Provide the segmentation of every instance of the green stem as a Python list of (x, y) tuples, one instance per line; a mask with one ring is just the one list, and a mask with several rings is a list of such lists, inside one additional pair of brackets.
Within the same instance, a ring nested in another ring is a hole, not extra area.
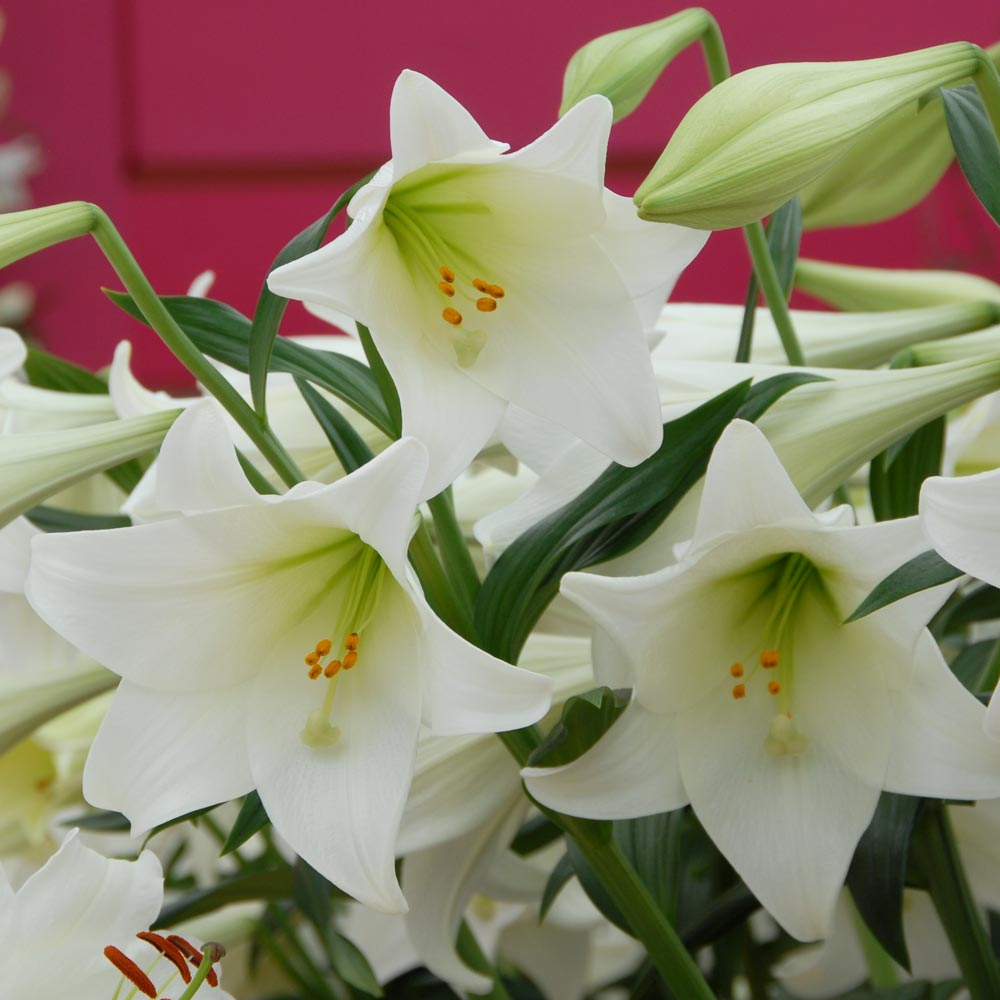
[(880, 944), (868, 928), (850, 897), (847, 897), (853, 920), (855, 932), (867, 966), (870, 985), (876, 989), (897, 986), (901, 981), (898, 968), (891, 957)]
[(187, 987), (178, 1000), (192, 1000), (200, 987), (204, 982), (212, 968), (213, 964), (212, 960), (213, 956), (212, 946), (210, 944), (205, 946), (202, 960)]
[(785, 294), (771, 256), (763, 226), (759, 221), (744, 228), (745, 238), (752, 259), (756, 277), (772, 315), (789, 363), (798, 366), (805, 365), (805, 359), (792, 323)]
[(730, 76), (730, 68), (726, 50), (718, 23), (711, 15), (706, 13), (707, 22), (701, 38), (702, 51), (710, 80), (714, 87)]
[(426, 523), (422, 521), (410, 544), (409, 557), (429, 602), (437, 614), (458, 633), (466, 637), (472, 635), (473, 627), (471, 611), (464, 602), (458, 600), (451, 582), (442, 567), (436, 552)]
[(430, 499), (427, 503), (433, 517), (438, 544), (440, 548), (445, 569), (451, 579), (460, 598), (466, 606), (470, 615), (481, 586), (481, 582), (463, 533), (457, 519), (450, 488)]
[(930, 894), (950, 943), (972, 1000), (996, 1000), (1000, 995), (1000, 970), (984, 926), (972, 897), (945, 808), (939, 804), (925, 810), (914, 845), (917, 860), (928, 884)]

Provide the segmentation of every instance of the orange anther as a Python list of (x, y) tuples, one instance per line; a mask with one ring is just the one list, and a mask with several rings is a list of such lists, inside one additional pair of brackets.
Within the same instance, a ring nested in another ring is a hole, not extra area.
[(477, 278), (472, 281), (473, 286), (476, 290), (480, 292), (485, 293), (489, 287), (487, 282), (480, 278)]
[(746, 689), (744, 684), (741, 683), (734, 686), (732, 690), (732, 695), (735, 700), (738, 700), (744, 698), (746, 694)]
[(502, 286), (495, 284), (490, 284), (485, 288), (486, 293), (499, 300), (505, 296), (505, 291)]
[(312, 666), (318, 663), (321, 655), (317, 650), (309, 653), (304, 657), (304, 661), (307, 665)]
[(317, 663), (316, 663), (309, 667), (308, 675), (309, 679), (314, 680), (318, 678), (323, 671), (323, 668)]
[(346, 650), (353, 651), (357, 649), (359, 644), (359, 636), (357, 632), (352, 632), (345, 638), (344, 645)]
[(439, 273), (446, 283), (453, 283), (455, 280), (455, 273), (450, 269), (444, 266), (440, 266)]
[(780, 683), (777, 681), (773, 680), (768, 683), (768, 690), (771, 695), (776, 695), (780, 692), (781, 688)]
[(485, 312), (493, 312), (497, 307), (497, 303), (495, 299), (487, 297), (482, 297), (477, 300), (476, 305), (478, 311)]
[(779, 654), (777, 650), (765, 650), (760, 654), (759, 661), (760, 665), (767, 670), (778, 666), (779, 658)]
[(743, 664), (738, 662), (732, 664), (730, 668), (730, 673), (732, 677), (737, 678), (744, 676), (744, 669)]
[(329, 679), (335, 676), (340, 671), (342, 664), (340, 660), (335, 659), (328, 663), (324, 671), (324, 676)]
[(453, 297), (455, 294), (455, 289), (453, 285), (447, 282), (441, 282), (437, 285), (442, 293), (449, 297)]
[(316, 644), (315, 651), (320, 656), (326, 656), (330, 651), (332, 647), (331, 641), (327, 639), (323, 639)]
[(353, 668), (357, 661), (358, 655), (355, 651), (351, 650), (346, 653), (343, 660), (343, 666), (345, 670), (349, 670)]
[(115, 967), (127, 979), (143, 994), (155, 1000), (158, 992), (156, 988), (145, 973), (139, 968), (137, 964), (117, 948), (110, 945), (104, 948), (104, 955)]
[(454, 326), (459, 326), (462, 322), (462, 316), (460, 312), (451, 307), (446, 307), (442, 312), (442, 316), (445, 321)]

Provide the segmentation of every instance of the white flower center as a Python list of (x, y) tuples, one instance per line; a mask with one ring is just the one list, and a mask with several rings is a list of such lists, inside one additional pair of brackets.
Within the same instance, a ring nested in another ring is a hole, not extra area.
[[(786, 556), (774, 586), (775, 592), (770, 613), (763, 630), (761, 642), (752, 655), (732, 663), (729, 669), (730, 676), (737, 681), (732, 688), (732, 699), (739, 701), (747, 698), (747, 687), (759, 670), (765, 671), (769, 678), (766, 685), (767, 693), (777, 700), (777, 712), (772, 718), (764, 742), (765, 750), (776, 756), (796, 756), (808, 748), (808, 737), (798, 729), (793, 719), (792, 704), (794, 689), (795, 667), (793, 655), (792, 631), (796, 608), (803, 594), (811, 583), (818, 582), (819, 575), (815, 566), (801, 554), (796, 553)], [(745, 661), (756, 658), (756, 663), (747, 675)]]
[[(362, 635), (374, 616), (387, 570), (378, 553), (369, 546), (364, 546), (356, 561), (347, 597), (340, 609), (333, 635), (342, 637), (336, 647), (331, 639), (322, 638), (304, 658), (310, 680), (323, 678), (327, 681), (321, 706), (309, 713), (304, 727), (299, 734), (302, 742), (313, 748), (331, 747), (340, 740), (340, 729), (332, 723), (333, 707), (338, 684), (342, 675), (354, 669), (359, 659), (359, 648)], [(331, 653), (336, 655), (327, 661)]]

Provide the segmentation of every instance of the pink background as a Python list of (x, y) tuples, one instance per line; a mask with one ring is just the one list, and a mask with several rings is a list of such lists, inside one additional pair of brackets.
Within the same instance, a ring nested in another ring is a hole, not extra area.
[[(563, 68), (572, 51), (597, 34), (664, 16), (676, 9), (653, 0), (617, 0), (612, 4), (547, 4), (538, 0), (509, 0), (502, 4), (351, 4), (321, 0), (4, 0), (7, 23), (0, 59), (15, 87), (6, 131), (34, 130), (46, 151), (46, 169), (31, 183), (35, 204), (77, 199), (95, 201), (108, 211), (160, 293), (182, 293), (197, 272), (212, 267), (219, 275), (213, 294), (249, 314), (270, 261), (289, 238), (324, 212), (344, 188), (388, 157), (388, 99), (395, 76), (404, 66), (424, 71), (460, 98), (493, 136), (521, 146), (551, 124), (559, 103)], [(992, 0), (842, 0), (835, 4), (782, 0), (718, 0), (711, 8), (722, 28), (734, 70), (772, 61), (865, 58), (960, 39), (988, 45), (1000, 38), (1000, 6)], [(184, 375), (152, 336), (104, 301), (98, 287), (116, 280), (94, 244), (80, 239), (17, 265), (8, 274), (33, 281), (40, 296), (33, 329), (45, 346), (95, 368), (108, 362), (115, 340), (128, 336), (136, 343), (139, 375), (159, 384), (181, 384)], [(1000, 279), (999, 234), (953, 167), (932, 198), (897, 220), (853, 233), (847, 230), (806, 234), (804, 254), (859, 263), (963, 268)], [(692, 50), (679, 57), (637, 113), (615, 128), (609, 159), (608, 186), (632, 193), (685, 111), (707, 86), (700, 54)], [(716, 234), (682, 280), (675, 299), (741, 301), (748, 269), (738, 231)], [(319, 328), (297, 305), (288, 311), (284, 333)]]

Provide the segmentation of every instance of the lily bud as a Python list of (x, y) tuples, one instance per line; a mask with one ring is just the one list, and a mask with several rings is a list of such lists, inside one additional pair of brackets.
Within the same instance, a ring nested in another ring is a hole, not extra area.
[(668, 63), (681, 51), (714, 26), (716, 21), (702, 8), (690, 8), (658, 21), (605, 34), (587, 43), (572, 56), (565, 71), (560, 117), (588, 96), (599, 94), (609, 99), (613, 107), (613, 120), (618, 122), (637, 108)]
[(0, 268), (56, 244), (91, 232), (99, 211), (95, 206), (84, 202), (70, 202), (0, 215)]
[(937, 87), (972, 78), (984, 56), (976, 45), (959, 42), (878, 59), (850, 62), (773, 64), (742, 72), (712, 89), (691, 108), (635, 197), (642, 218), (705, 229), (721, 229), (750, 224), (773, 211), (836, 163), (869, 129)]
[(841, 310), (848, 311), (877, 311), (912, 308), (971, 301), (1000, 302), (1000, 285), (983, 277), (956, 271), (888, 269), (854, 266), (800, 258), (796, 264), (795, 287)]

